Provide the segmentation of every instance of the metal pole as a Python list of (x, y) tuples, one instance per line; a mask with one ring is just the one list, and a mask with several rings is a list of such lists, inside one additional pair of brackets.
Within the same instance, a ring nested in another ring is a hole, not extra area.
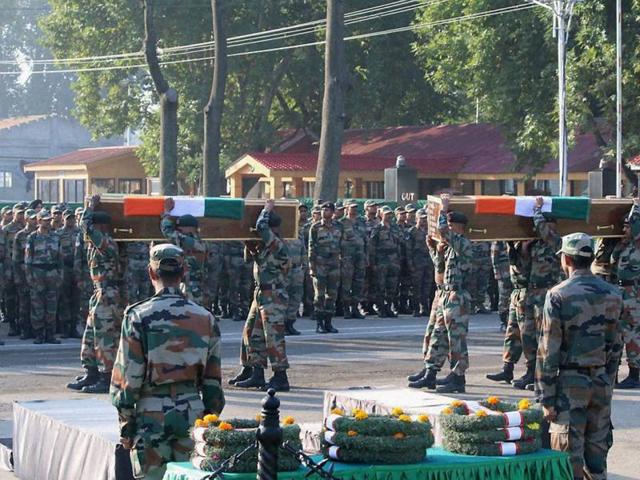
[(558, 59), (559, 105), (559, 146), (558, 150), (559, 164), (559, 196), (567, 196), (567, 152), (566, 129), (566, 87), (565, 66), (566, 32), (565, 34), (566, 10), (563, 0), (556, 1), (557, 27)]
[(616, 90), (616, 107), (617, 117), (616, 140), (616, 195), (619, 199), (622, 195), (622, 108), (622, 9), (621, 0), (617, 0), (616, 3)]
[(257, 433), (258, 451), (257, 480), (277, 480), (278, 474), (278, 453), (282, 440), (283, 433), (279, 423), (279, 411), (280, 401), (275, 395), (275, 389), (269, 389), (266, 396), (262, 401), (261, 422)]

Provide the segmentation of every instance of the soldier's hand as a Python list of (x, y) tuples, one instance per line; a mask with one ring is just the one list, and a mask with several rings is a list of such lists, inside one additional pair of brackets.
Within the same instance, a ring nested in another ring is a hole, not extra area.
[(91, 204), (94, 206), (100, 203), (101, 198), (99, 194), (96, 194), (91, 197)]
[(543, 406), (543, 413), (544, 419), (548, 421), (549, 422), (554, 422), (557, 418), (557, 413), (554, 407), (547, 407)]
[(636, 205), (640, 205), (640, 198), (636, 197), (633, 200), (633, 204)]
[(272, 211), (274, 208), (275, 204), (275, 200), (271, 199), (268, 199), (265, 204), (265, 209), (268, 211)]
[(450, 199), (450, 195), (448, 194), (442, 194), (441, 197), (442, 206), (442, 210), (446, 212), (449, 208)]
[(541, 196), (537, 196), (535, 199), (536, 207), (541, 208), (544, 204), (544, 198)]
[(427, 245), (431, 248), (436, 248), (437, 244), (437, 242), (432, 235), (427, 235), (426, 240)]
[(133, 448), (134, 444), (133, 440), (134, 439), (121, 437), (120, 440), (121, 445), (127, 450), (131, 450)]
[(167, 197), (164, 202), (164, 208), (166, 213), (168, 213), (172, 211), (175, 205), (173, 198), (169, 197)]

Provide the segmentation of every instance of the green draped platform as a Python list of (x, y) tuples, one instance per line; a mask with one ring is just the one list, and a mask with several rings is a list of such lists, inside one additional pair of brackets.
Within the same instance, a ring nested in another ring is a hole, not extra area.
[[(454, 454), (438, 448), (428, 449), (427, 460), (419, 464), (407, 465), (360, 465), (335, 463), (334, 475), (344, 480), (572, 480), (573, 476), (569, 456), (564, 453), (548, 450), (542, 450), (531, 454), (509, 457), (479, 457)], [(189, 462), (169, 463), (163, 480), (202, 480), (208, 473), (195, 469)], [(301, 467), (298, 471), (278, 473), (279, 480), (303, 480), (307, 470)], [(255, 480), (256, 474), (223, 474), (226, 480)]]

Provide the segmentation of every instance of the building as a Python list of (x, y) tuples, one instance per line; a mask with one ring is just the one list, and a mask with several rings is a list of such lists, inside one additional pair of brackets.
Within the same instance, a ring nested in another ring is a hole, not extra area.
[(54, 115), (33, 115), (3, 119), (0, 119), (0, 200), (18, 201), (34, 198), (34, 185), (32, 175), (25, 172), (23, 167), (28, 164), (60, 155), (83, 147), (121, 145), (123, 141), (122, 137), (93, 141), (88, 130), (82, 126), (75, 120)]
[(57, 202), (82, 203), (87, 195), (110, 193), (147, 193), (147, 182), (142, 164), (135, 154), (136, 147), (128, 146), (119, 146), (115, 147), (86, 148), (34, 163), (25, 166), (25, 171), (35, 175), (35, 197), (47, 202)]
[[(408, 165), (417, 170), (419, 181), (419, 199), (443, 191), (452, 191), (467, 195), (497, 195), (508, 193), (522, 195), (534, 188), (553, 194), (558, 194), (558, 161), (550, 161), (541, 171), (531, 178), (524, 172), (515, 170), (515, 157), (508, 148), (499, 127), (488, 124), (462, 124), (432, 127), (398, 127), (363, 130), (348, 130), (344, 132), (340, 173), (340, 197), (367, 198), (384, 198), (384, 169), (394, 166), (397, 155), (404, 155)], [(270, 152), (254, 152), (243, 155), (225, 171), (233, 197), (313, 197), (318, 147), (317, 139), (302, 130), (289, 132)], [(588, 171), (597, 169), (602, 155), (594, 136), (590, 134), (578, 135), (568, 158), (570, 190), (571, 195), (585, 194), (588, 186)]]

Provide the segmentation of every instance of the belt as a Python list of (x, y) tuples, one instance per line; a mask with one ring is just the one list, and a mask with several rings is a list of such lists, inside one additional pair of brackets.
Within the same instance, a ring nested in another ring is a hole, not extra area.
[(574, 366), (569, 365), (565, 366), (560, 366), (559, 369), (565, 371), (574, 371), (581, 374), (586, 375), (592, 375), (594, 370), (604, 369), (605, 367), (604, 365), (598, 366)]
[(264, 291), (273, 290), (284, 288), (282, 284), (274, 283), (260, 283), (259, 286), (260, 290), (266, 290)]
[(617, 282), (619, 286), (637, 286), (638, 282), (635, 280), (618, 280), (618, 282)]
[(530, 288), (539, 289), (547, 289), (551, 287), (553, 285), (549, 284), (542, 284), (530, 283), (529, 286)]
[(198, 390), (194, 383), (176, 383), (151, 386), (146, 387), (142, 392), (143, 395), (168, 395), (175, 399), (177, 395), (190, 394), (198, 395)]
[(442, 284), (442, 290), (449, 291), (454, 291), (465, 290), (461, 285), (447, 284)]

